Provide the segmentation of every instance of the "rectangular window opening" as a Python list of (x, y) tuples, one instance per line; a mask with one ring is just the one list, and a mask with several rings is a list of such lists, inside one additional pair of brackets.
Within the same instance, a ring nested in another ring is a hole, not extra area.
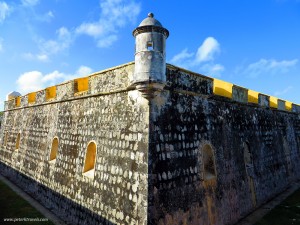
[(147, 50), (149, 51), (153, 51), (154, 50), (153, 46), (153, 42), (152, 41), (148, 41), (147, 44)]

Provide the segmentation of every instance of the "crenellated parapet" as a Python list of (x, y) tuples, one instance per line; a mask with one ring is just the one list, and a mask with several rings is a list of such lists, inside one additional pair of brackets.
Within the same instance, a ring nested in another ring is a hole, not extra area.
[(231, 99), (234, 101), (239, 102), (251, 104), (256, 104), (261, 107), (267, 108), (271, 108), (285, 111), (299, 113), (300, 111), (300, 105), (295, 104), (289, 101), (287, 101), (271, 96), (238, 86), (218, 79), (213, 79), (213, 91), (214, 95), (216, 95)]
[[(97, 72), (86, 77), (78, 78), (54, 86), (48, 87), (40, 91), (29, 93), (23, 96), (17, 96), (5, 102), (5, 110), (15, 109), (21, 107), (26, 107), (60, 101), (65, 101), (87, 96), (110, 93), (122, 90), (129, 90), (133, 89), (131, 84), (132, 76), (134, 73), (134, 62), (132, 62), (127, 64)], [(217, 79), (212, 78), (177, 67), (167, 63), (166, 76), (166, 83), (165, 90), (174, 91), (172, 90), (178, 91), (183, 93), (207, 96), (215, 95), (230, 99), (235, 102), (260, 106), (264, 108), (270, 108), (289, 112), (300, 113), (300, 105), (255, 91), (227, 82)]]
[(213, 94), (213, 79), (209, 77), (189, 71), (172, 65), (171, 64), (167, 64), (167, 70), (166, 74), (167, 80), (167, 85), (166, 89), (173, 90), (175, 90), (192, 94), (211, 95)]
[(128, 80), (132, 78), (134, 63), (132, 62), (126, 64), (94, 73), (86, 77), (77, 78), (69, 81), (34, 92), (29, 93), (23, 96), (17, 96), (13, 97), (5, 102), (4, 110), (10, 110), (25, 107), (27, 107), (44, 104), (48, 104), (54, 102), (70, 100), (82, 97), (100, 94), (105, 94), (122, 90), (128, 89), (130, 85)]
[(231, 99), (232, 101), (252, 105), (256, 105), (263, 108), (270, 108), (289, 112), (300, 113), (300, 105), (284, 100), (242, 87), (228, 82), (217, 79), (212, 78), (171, 65), (167, 63), (167, 86), (164, 88), (166, 89), (179, 91), (183, 93), (195, 95), (211, 95), (220, 96), (224, 98)]

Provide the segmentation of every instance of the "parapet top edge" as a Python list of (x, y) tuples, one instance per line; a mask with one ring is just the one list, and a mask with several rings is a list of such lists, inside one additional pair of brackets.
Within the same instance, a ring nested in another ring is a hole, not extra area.
[(250, 90), (249, 89), (239, 85), (233, 84), (233, 87), (235, 87), (246, 90)]
[(167, 63), (166, 62), (167, 68), (172, 69), (179, 69), (181, 71), (189, 73), (194, 75), (197, 76), (204, 77), (202, 78), (208, 79), (212, 81), (215, 79), (208, 76), (198, 73), (195, 72), (184, 68), (180, 67)]
[(232, 87), (235, 87), (240, 88), (248, 92), (249, 91), (255, 92), (259, 95), (263, 95), (272, 98), (270, 97), (277, 98), (279, 100), (284, 101), (284, 102), (293, 104), (297, 106), (300, 106), (300, 104), (297, 104), (290, 101), (281, 99), (277, 97), (267, 94), (257, 91), (251, 89), (238, 85), (235, 84), (230, 82), (225, 81), (215, 78), (210, 77), (205, 75), (194, 72), (184, 68), (180, 67), (167, 63), (167, 68), (175, 70), (175, 69), (179, 69), (181, 71), (189, 73), (194, 75), (197, 76), (204, 77), (202, 78), (208, 79), (214, 82), (216, 80), (218, 80), (232, 85)]
[[(248, 92), (253, 92), (257, 93), (257, 98), (259, 94), (260, 95), (263, 95), (271, 98), (278, 99), (278, 101), (282, 101), (286, 102), (286, 104), (290, 105), (294, 105), (300, 108), (300, 104), (297, 104), (290, 101), (286, 100), (273, 96), (249, 89), (242, 86), (238, 85), (225, 81), (215, 78), (210, 77), (205, 75), (194, 72), (187, 69), (183, 68), (167, 63), (166, 65), (168, 69), (174, 70), (178, 70), (195, 76), (201, 77), (208, 80), (212, 81), (213, 85), (216, 85), (216, 80), (226, 83), (231, 85), (231, 89), (230, 92), (232, 92), (232, 88), (235, 87), (242, 89)], [(91, 77), (103, 74), (109, 71), (111, 71), (124, 67), (131, 65), (133, 65), (136, 63), (133, 61), (127, 63), (95, 72), (90, 74), (86, 76), (80, 77), (60, 83), (60, 84), (50, 86), (43, 89), (20, 96), (16, 97), (17, 98), (21, 98), (29, 95), (33, 93), (37, 93), (43, 91), (44, 91), (52, 87), (57, 87), (62, 85), (67, 84), (78, 79)], [(214, 95), (220, 95), (220, 94), (213, 92)], [(14, 97), (13, 99), (4, 102), (8, 102), (15, 99)], [(233, 97), (228, 97), (231, 98)]]
[[(79, 77), (69, 80), (50, 86), (44, 88), (39, 90), (27, 93), (23, 95), (19, 96), (20, 98), (28, 95), (32, 93), (37, 93), (45, 90), (49, 88), (54, 87), (61, 86), (78, 79), (84, 78), (91, 77), (102, 74), (103, 73), (124, 67), (131, 65), (135, 63), (136, 62), (133, 61), (126, 63), (116, 66), (112, 67), (102, 70), (92, 73), (86, 76)], [(9, 100), (3, 101), (6, 102), (11, 101)], [(10, 99), (12, 100), (14, 99)]]

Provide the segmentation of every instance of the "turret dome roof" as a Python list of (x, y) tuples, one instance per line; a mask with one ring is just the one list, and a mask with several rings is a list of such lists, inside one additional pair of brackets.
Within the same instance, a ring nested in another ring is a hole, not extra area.
[(153, 32), (162, 33), (167, 38), (169, 35), (169, 31), (162, 26), (162, 25), (158, 20), (154, 19), (154, 14), (152, 13), (148, 13), (148, 17), (143, 20), (140, 24), (133, 32), (133, 36), (135, 36), (142, 33), (148, 33)]
[(154, 14), (152, 13), (148, 13), (148, 17), (143, 20), (140, 24), (139, 27), (144, 26), (152, 26), (163, 27), (161, 23), (157, 20), (154, 18)]

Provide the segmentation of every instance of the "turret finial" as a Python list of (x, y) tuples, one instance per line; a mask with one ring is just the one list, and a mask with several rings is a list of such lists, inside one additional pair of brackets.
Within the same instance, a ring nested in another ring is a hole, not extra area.
[(149, 17), (153, 18), (154, 16), (155, 15), (151, 12), (149, 12), (148, 14), (148, 18)]

